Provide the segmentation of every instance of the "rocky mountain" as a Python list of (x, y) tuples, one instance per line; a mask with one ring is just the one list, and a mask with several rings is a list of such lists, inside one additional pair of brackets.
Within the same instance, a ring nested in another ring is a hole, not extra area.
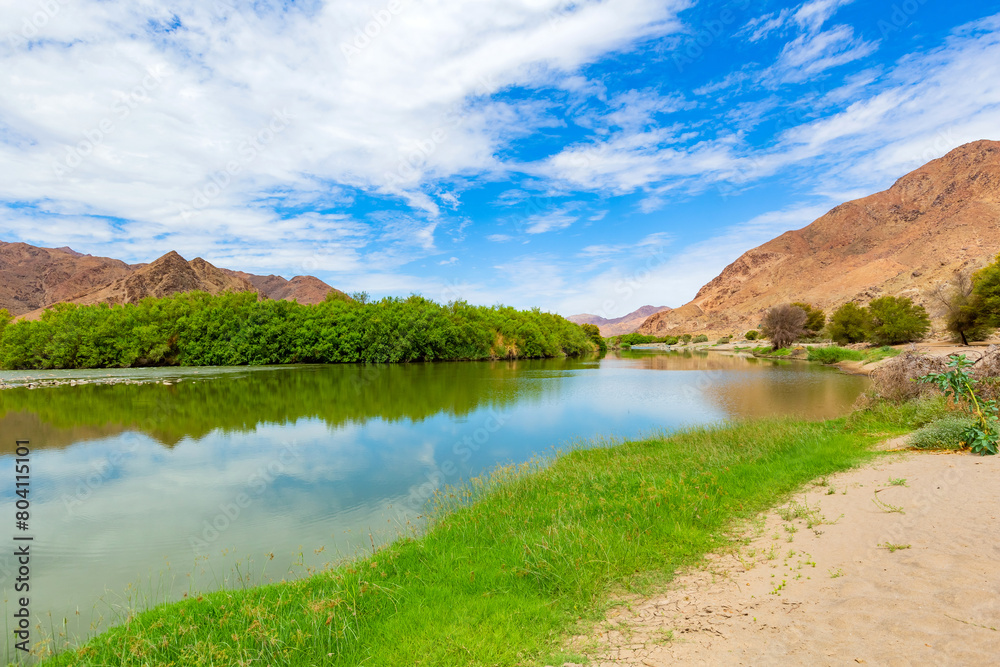
[(889, 190), (840, 205), (803, 229), (788, 232), (742, 255), (699, 291), (693, 300), (678, 309), (652, 315), (638, 328), (641, 333), (660, 335), (690, 332), (741, 333), (758, 325), (764, 312), (771, 306), (800, 300), (830, 311), (849, 300), (863, 304), (881, 295), (908, 296), (934, 312), (928, 293), (936, 286), (953, 278), (956, 271), (975, 269), (993, 260), (1000, 251), (1000, 141), (978, 141), (960, 147), (900, 178)]
[(6, 308), (12, 315), (20, 315), (57, 302), (71, 300), (105, 286), (130, 274), (134, 268), (120, 260), (80, 254), (67, 248), (56, 249), (35, 247), (24, 243), (7, 243), (0, 241), (0, 308)]
[(608, 319), (597, 315), (589, 314), (574, 315), (566, 318), (570, 321), (579, 324), (594, 324), (598, 326), (603, 337), (607, 337), (634, 332), (650, 316), (656, 313), (670, 310), (670, 307), (645, 305), (626, 315), (618, 318)]
[(220, 269), (225, 273), (245, 279), (251, 283), (258, 292), (271, 299), (278, 300), (295, 300), (302, 304), (315, 304), (323, 301), (331, 290), (344, 294), (317, 278), (310, 276), (296, 276), (289, 280), (277, 275), (270, 275), (264, 276), (226, 269)]
[(115, 304), (136, 303), (147, 297), (162, 297), (177, 293), (198, 290), (214, 294), (225, 292), (257, 291), (248, 280), (228, 274), (201, 258), (188, 261), (172, 250), (163, 256), (102, 288), (69, 301), (74, 303), (85, 304), (108, 303)]
[(200, 257), (189, 261), (172, 251), (150, 263), (130, 265), (115, 259), (85, 255), (66, 248), (39, 248), (27, 244), (0, 242), (0, 308), (6, 308), (15, 316), (38, 317), (46, 307), (59, 302), (86, 304), (103, 303), (134, 303), (148, 296), (160, 297), (179, 292), (201, 290), (214, 294), (226, 291), (251, 291), (276, 300), (285, 299), (311, 304), (323, 300), (332, 287), (312, 276), (298, 276), (289, 281), (279, 276), (262, 276), (218, 268)]

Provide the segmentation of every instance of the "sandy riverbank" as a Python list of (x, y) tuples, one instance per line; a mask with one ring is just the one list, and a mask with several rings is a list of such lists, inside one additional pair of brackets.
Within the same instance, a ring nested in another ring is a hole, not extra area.
[[(1000, 653), (1000, 488), (1000, 457), (908, 452), (891, 455), (872, 466), (830, 477), (824, 485), (812, 485), (793, 499), (806, 515), (789, 520), (781, 508), (768, 514), (764, 522), (748, 529), (748, 541), (731, 553), (710, 555), (702, 569), (680, 575), (667, 591), (614, 610), (594, 635), (575, 639), (573, 650), (590, 656), (592, 665), (992, 665)], [(890, 480), (905, 480), (905, 485), (893, 485)], [(907, 547), (890, 551), (889, 544)]]

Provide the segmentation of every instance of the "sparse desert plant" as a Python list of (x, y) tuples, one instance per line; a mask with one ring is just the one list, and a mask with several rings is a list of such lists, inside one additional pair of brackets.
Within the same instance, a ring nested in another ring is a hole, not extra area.
[(718, 339), (716, 344), (726, 344), (730, 343), (731, 339), (728, 335)]
[(765, 314), (761, 326), (761, 331), (771, 342), (772, 348), (776, 350), (780, 348), (786, 347), (803, 335), (806, 331), (805, 326), (807, 315), (803, 309), (788, 304), (771, 307)]
[(873, 383), (872, 392), (876, 398), (881, 398), (894, 402), (902, 402), (922, 396), (927, 396), (934, 393), (932, 386), (917, 383), (918, 378), (930, 374), (944, 371), (947, 367), (945, 360), (939, 357), (919, 354), (911, 350), (906, 351), (875, 369), (870, 374)]

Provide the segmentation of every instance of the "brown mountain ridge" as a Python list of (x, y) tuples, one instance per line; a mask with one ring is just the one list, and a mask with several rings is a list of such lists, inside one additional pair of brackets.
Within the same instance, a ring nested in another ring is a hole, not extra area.
[(593, 324), (598, 326), (602, 336), (607, 337), (635, 332), (649, 316), (659, 312), (672, 310), (666, 306), (659, 306), (645, 305), (622, 317), (609, 319), (593, 314), (580, 314), (567, 317), (569, 321), (579, 324)]
[(743, 254), (700, 290), (692, 301), (677, 309), (652, 315), (638, 328), (641, 333), (660, 335), (694, 332), (741, 333), (758, 325), (766, 309), (785, 302), (804, 301), (829, 311), (850, 300), (862, 304), (882, 295), (907, 296), (935, 312), (928, 293), (937, 285), (952, 279), (957, 271), (980, 268), (1000, 253), (1000, 142), (984, 140), (966, 144), (900, 178), (889, 190), (840, 205), (802, 229), (788, 232)]
[(261, 276), (216, 267), (200, 257), (188, 261), (172, 250), (151, 263), (130, 265), (116, 259), (81, 254), (69, 248), (41, 248), (22, 243), (0, 243), (0, 308), (6, 308), (13, 316), (38, 317), (45, 308), (59, 302), (85, 304), (108, 303), (118, 304), (135, 303), (148, 296), (161, 297), (176, 293), (198, 290), (216, 294), (226, 291), (249, 291), (274, 300), (294, 300), (306, 304), (319, 303), (333, 288), (313, 276), (297, 276), (289, 281), (277, 275)]

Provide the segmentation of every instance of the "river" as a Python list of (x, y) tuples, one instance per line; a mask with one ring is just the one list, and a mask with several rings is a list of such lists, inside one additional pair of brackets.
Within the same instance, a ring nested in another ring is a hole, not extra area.
[[(868, 380), (804, 362), (749, 359), (713, 353), (626, 351), (599, 359), (237, 368), (190, 368), (0, 373), (0, 380), (16, 385), (47, 378), (84, 380), (90, 384), (0, 391), (1, 491), (13, 533), (15, 438), (31, 441), (30, 497), (31, 611), (44, 633), (83, 638), (149, 604), (223, 587), (237, 587), (303, 575), (419, 528), (425, 500), (436, 490), (485, 473), (497, 465), (550, 456), (557, 450), (729, 419), (784, 414), (820, 419), (846, 413)], [(10, 548), (0, 561), (4, 598), (12, 607), (16, 566)], [(93, 384), (113, 378), (147, 383)]]

